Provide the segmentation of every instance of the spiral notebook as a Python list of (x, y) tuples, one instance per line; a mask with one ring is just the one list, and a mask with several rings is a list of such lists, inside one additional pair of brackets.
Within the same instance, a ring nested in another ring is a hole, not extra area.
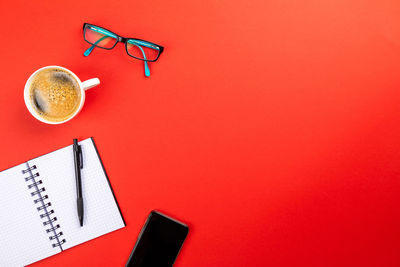
[(84, 226), (80, 226), (77, 213), (76, 198), (76, 186), (72, 145), (63, 148), (28, 161), (22, 164), (0, 172), (0, 266), (24, 266), (61, 252), (72, 247), (118, 229), (123, 228), (125, 224), (100, 158), (93, 139), (89, 138), (80, 142), (83, 158), (82, 181), (84, 205)]

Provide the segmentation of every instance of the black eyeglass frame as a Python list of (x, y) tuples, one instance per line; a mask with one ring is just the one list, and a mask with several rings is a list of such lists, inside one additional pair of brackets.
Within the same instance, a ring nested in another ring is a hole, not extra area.
[[(121, 36), (103, 27), (96, 25), (88, 23), (84, 23), (83, 26), (83, 34), (84, 40), (90, 44), (103, 49), (110, 50), (114, 48), (117, 44), (119, 42), (121, 42), (125, 44), (125, 49), (127, 54), (130, 56), (139, 60), (150, 62), (154, 62), (158, 60), (164, 49), (164, 47), (159, 45), (142, 39), (134, 38), (129, 38)], [(107, 48), (100, 46), (97, 45), (91, 42), (86, 39), (86, 31), (87, 27), (85, 26), (93, 26), (104, 29), (105, 30), (117, 36), (118, 37), (115, 43), (111, 48)], [(132, 55), (128, 52), (128, 40), (135, 40), (145, 42), (155, 46), (159, 48), (159, 52), (157, 56), (154, 60), (150, 60), (136, 57)]]

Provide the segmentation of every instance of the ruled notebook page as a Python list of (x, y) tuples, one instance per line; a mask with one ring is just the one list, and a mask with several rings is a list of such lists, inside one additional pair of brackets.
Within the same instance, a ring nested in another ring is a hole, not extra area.
[(24, 178), (30, 176), (30, 173), (22, 174), (22, 170), (28, 169), (25, 163), (1, 172), (0, 173), (0, 266), (23, 266), (58, 253), (61, 249), (53, 248), (40, 218), (40, 212), (36, 209), (31, 192), (35, 189), (28, 189), (29, 182), (26, 182)]
[(57, 219), (56, 223), (60, 225), (60, 231), (64, 234), (58, 238), (67, 241), (60, 247), (64, 250), (97, 237), (121, 228), (125, 226), (117, 205), (95, 149), (94, 142), (90, 138), (80, 142), (83, 157), (82, 182), (82, 187), (84, 207), (84, 224), (82, 228), (79, 223), (77, 211), (76, 182), (75, 175), (73, 151), (72, 145), (55, 151), (29, 161), (29, 165), (36, 165), (54, 211), (54, 215)]

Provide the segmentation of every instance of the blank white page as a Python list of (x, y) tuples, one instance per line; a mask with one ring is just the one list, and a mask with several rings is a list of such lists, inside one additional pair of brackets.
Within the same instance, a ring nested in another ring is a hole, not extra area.
[(72, 145), (55, 151), (29, 161), (29, 165), (36, 165), (44, 186), (48, 195), (57, 219), (57, 223), (60, 224), (60, 231), (64, 234), (59, 238), (67, 240), (62, 246), (63, 251), (64, 250), (110, 232), (124, 227), (125, 225), (105, 173), (102, 167), (100, 159), (96, 151), (93, 140), (90, 138), (80, 142), (83, 158), (83, 169), (81, 170), (83, 199), (84, 205), (84, 218), (83, 227), (80, 226), (77, 211), (77, 204), (76, 185), (73, 150)]
[(37, 205), (34, 204), (35, 197), (30, 195), (34, 188), (28, 189), (30, 182), (25, 181), (24, 177), (30, 177), (29, 173), (22, 174), (22, 170), (27, 169), (27, 164), (25, 163), (1, 172), (0, 173), (0, 266), (24, 266), (57, 253), (61, 250), (58, 248), (53, 248), (40, 218), (40, 212), (36, 209)]

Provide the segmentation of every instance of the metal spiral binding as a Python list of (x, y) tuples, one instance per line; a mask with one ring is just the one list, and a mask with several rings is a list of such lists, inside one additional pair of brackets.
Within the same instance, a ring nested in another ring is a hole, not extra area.
[(36, 178), (40, 176), (39, 172), (32, 173), (37, 169), (36, 165), (31, 166), (27, 163), (27, 169), (21, 171), (23, 175), (28, 174), (30, 176), (24, 177), (25, 181), (30, 183), (27, 186), (29, 190), (33, 190), (30, 194), (34, 199), (33, 201), (35, 205), (39, 205), (37, 208), (38, 212), (43, 212), (38, 216), (45, 221), (42, 222), (44, 226), (50, 227), (46, 229), (46, 233), (52, 234), (48, 237), (50, 241), (56, 241), (52, 245), (53, 248), (58, 247), (62, 250), (62, 246), (60, 246), (66, 242), (66, 240), (62, 238), (64, 232), (60, 231), (60, 225), (56, 223), (57, 219), (54, 215), (55, 213), (53, 209), (49, 208), (51, 206), (51, 202), (47, 202), (49, 197), (44, 192), (46, 191), (45, 187), (38, 188), (43, 183), (42, 180), (36, 180)]

